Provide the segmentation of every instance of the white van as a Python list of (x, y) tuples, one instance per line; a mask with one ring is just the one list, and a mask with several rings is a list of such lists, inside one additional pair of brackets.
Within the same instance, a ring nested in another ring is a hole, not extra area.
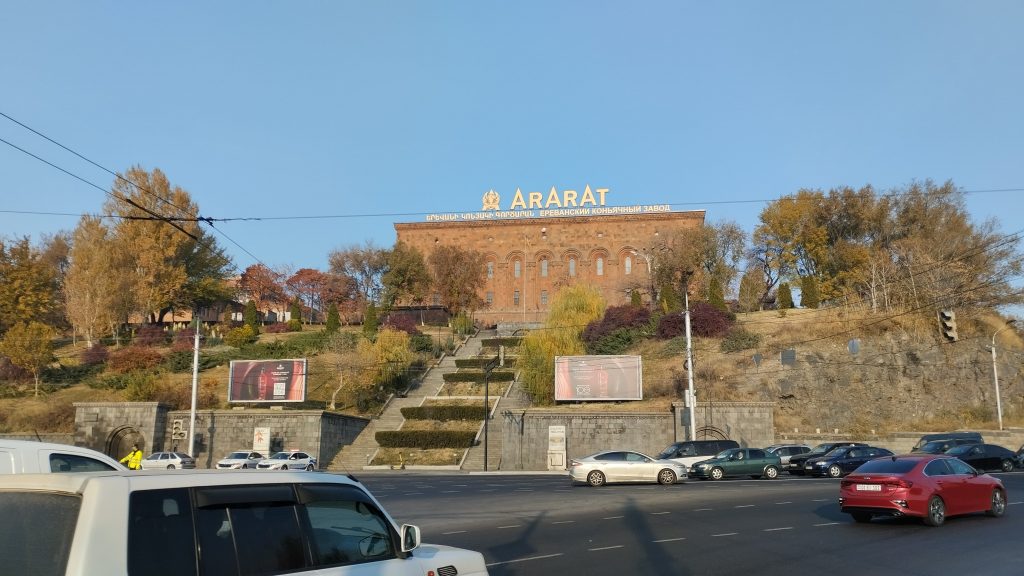
[(125, 471), (0, 476), (0, 556), (5, 574), (40, 574), (70, 576), (192, 576), (203, 574), (234, 574), (342, 576), (452, 574), (467, 576), (488, 574), (482, 554), (440, 545), (421, 544), (418, 527), (396, 524), (361, 483), (350, 477), (320, 472), (287, 471), (271, 474), (249, 471), (185, 470), (172, 474), (157, 470)]
[(0, 475), (9, 474), (17, 474), (125, 470), (126, 468), (113, 458), (91, 449), (62, 444), (0, 438)]

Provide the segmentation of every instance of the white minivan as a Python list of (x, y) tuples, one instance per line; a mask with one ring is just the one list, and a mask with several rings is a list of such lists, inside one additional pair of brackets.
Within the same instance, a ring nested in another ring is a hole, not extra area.
[(241, 471), (185, 470), (172, 474), (157, 470), (125, 471), (0, 476), (0, 554), (4, 573), (70, 576), (162, 576), (306, 574), (320, 576), (360, 576), (487, 575), (481, 553), (439, 545), (421, 544), (418, 527), (396, 524), (361, 483), (348, 476), (318, 472), (283, 471), (275, 474)]
[(0, 438), (0, 475), (9, 474), (17, 474), (125, 470), (126, 468), (114, 459), (97, 451), (86, 448), (63, 444), (20, 440), (4, 439)]

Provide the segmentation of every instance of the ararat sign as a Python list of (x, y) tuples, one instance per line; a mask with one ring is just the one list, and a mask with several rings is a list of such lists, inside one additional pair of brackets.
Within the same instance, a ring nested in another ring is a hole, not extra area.
[(508, 219), (546, 217), (584, 216), (665, 212), (671, 212), (671, 205), (606, 206), (606, 198), (609, 188), (600, 188), (592, 189), (588, 184), (582, 192), (571, 189), (558, 190), (554, 185), (546, 194), (541, 192), (523, 192), (518, 187), (508, 210), (501, 210), (500, 195), (492, 189), (483, 195), (482, 212), (431, 214), (426, 215), (427, 222), (462, 221)]

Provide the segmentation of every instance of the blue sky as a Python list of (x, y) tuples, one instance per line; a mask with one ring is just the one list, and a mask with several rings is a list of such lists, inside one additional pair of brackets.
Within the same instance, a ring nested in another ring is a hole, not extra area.
[[(1012, 1), (740, 2), (585, 2), (22, 2), (6, 4), (0, 26), (1, 111), (108, 168), (159, 167), (198, 202), (203, 215), (216, 218), (345, 215), (349, 218), (230, 222), (216, 225), (240, 269), (255, 262), (326, 269), (329, 251), (369, 240), (386, 247), (394, 241), (393, 221), (422, 221), (417, 213), (478, 211), (482, 194), (492, 188), (508, 200), (515, 191), (609, 187), (608, 205), (672, 204), (675, 209), (706, 209), (708, 221), (734, 220), (750, 232), (764, 203), (802, 188), (873, 185), (881, 191), (926, 178), (953, 181), (968, 192), (968, 206), (977, 221), (997, 216), (1005, 233), (1024, 229), (1024, 34), (1024, 3)], [(0, 142), (0, 235), (11, 237), (73, 229), (78, 218), (13, 212), (98, 213), (104, 194)], [(0, 117), (0, 137), (107, 189), (113, 177)]]

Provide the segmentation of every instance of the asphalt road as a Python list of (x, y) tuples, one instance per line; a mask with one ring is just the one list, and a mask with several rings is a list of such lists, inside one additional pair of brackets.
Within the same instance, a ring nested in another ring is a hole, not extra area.
[(978, 515), (948, 519), (943, 527), (931, 528), (914, 519), (878, 519), (869, 524), (856, 524), (838, 509), (838, 480), (783, 477), (776, 481), (761, 480), (689, 481), (671, 486), (636, 484), (599, 487), (571, 486), (567, 476), (521, 475), (438, 475), (406, 472), (359, 476), (398, 522), (420, 525), (426, 542), (452, 545), (483, 552), (491, 575), (544, 575), (571, 576), (648, 574), (652, 575), (815, 574), (838, 575), (1024, 575), (1024, 471), (998, 475), (1006, 485), (1010, 504), (1004, 517), (996, 519)]

